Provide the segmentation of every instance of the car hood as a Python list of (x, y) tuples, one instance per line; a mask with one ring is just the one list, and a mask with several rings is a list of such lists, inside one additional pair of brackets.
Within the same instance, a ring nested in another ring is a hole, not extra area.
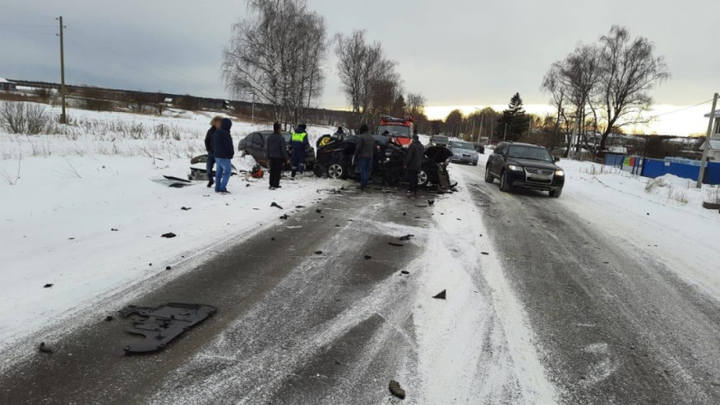
[(453, 152), (447, 148), (443, 146), (431, 146), (426, 149), (424, 153), (426, 157), (432, 160), (436, 163), (443, 163), (448, 159), (453, 156)]
[(537, 168), (544, 169), (557, 170), (561, 169), (553, 163), (529, 159), (513, 158), (508, 158), (508, 163), (515, 164), (525, 167)]

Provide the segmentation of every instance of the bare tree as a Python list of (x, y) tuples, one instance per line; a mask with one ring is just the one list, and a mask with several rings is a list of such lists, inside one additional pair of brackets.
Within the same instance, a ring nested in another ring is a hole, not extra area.
[(605, 126), (601, 139), (601, 149), (605, 149), (606, 139), (613, 130), (622, 126), (648, 122), (640, 116), (642, 112), (647, 111), (652, 103), (652, 98), (648, 92), (658, 84), (670, 78), (670, 74), (663, 56), (654, 56), (655, 47), (654, 43), (643, 37), (632, 39), (626, 27), (612, 26), (608, 34), (600, 38), (601, 50), (601, 86), (598, 106), (601, 111), (601, 118)]
[(426, 102), (426, 98), (420, 93), (408, 93), (407, 96), (406, 105), (408, 113), (414, 116), (424, 114), (424, 110)]
[(376, 42), (369, 44), (365, 42), (364, 31), (355, 31), (349, 36), (338, 35), (336, 53), (339, 60), (337, 65), (341, 84), (341, 89), (345, 94), (358, 123), (378, 119), (380, 114), (389, 113), (393, 104), (402, 93), (400, 76), (395, 70), (396, 62), (386, 58), (380, 43)]
[(227, 87), (232, 93), (240, 98), (250, 98), (273, 106), (275, 119), (287, 122), (300, 120), (308, 107), (321, 96), (325, 78), (322, 64), (326, 56), (328, 43), (324, 18), (318, 14), (307, 10), (306, 0), (248, 0), (249, 17), (234, 25), (230, 44), (224, 49), (223, 77)]

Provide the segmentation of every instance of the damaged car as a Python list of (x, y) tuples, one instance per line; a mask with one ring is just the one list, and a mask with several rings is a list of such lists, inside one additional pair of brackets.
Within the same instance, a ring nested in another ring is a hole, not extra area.
[[(208, 181), (207, 170), (207, 162), (208, 154), (196, 156), (191, 159), (190, 172), (188, 176), (188, 180), (201, 181)], [(233, 164), (231, 167), (231, 176), (239, 174), (237, 169)], [(215, 174), (216, 174), (214, 170), (216, 166), (214, 164), (212, 174), (214, 180)]]
[[(266, 131), (260, 131), (251, 133), (244, 138), (239, 142), (238, 149), (242, 154), (241, 156), (248, 154), (254, 158), (257, 163), (264, 167), (268, 167), (268, 160), (265, 155), (267, 140), (273, 131), (268, 130)], [(315, 150), (312, 146), (308, 145), (305, 151), (305, 166), (307, 170), (312, 170), (316, 161)], [(286, 142), (288, 150), (288, 156), (292, 156), (292, 147), (290, 143), (292, 136), (289, 132), (280, 132)], [(286, 165), (286, 169), (289, 169), (289, 165)]]
[[(318, 150), (314, 173), (319, 177), (325, 176), (335, 179), (359, 179), (360, 173), (357, 164), (353, 164), (353, 158), (358, 140), (357, 136), (350, 136), (341, 141), (330, 142)], [(374, 135), (375, 145), (375, 152), (372, 165), (371, 180), (388, 185), (394, 185), (407, 179), (407, 171), (404, 164), (408, 151), (391, 137)], [(447, 190), (451, 187), (447, 166), (453, 153), (444, 147), (431, 146), (426, 149), (421, 169), (418, 174), (418, 186), (434, 185), (443, 190)]]

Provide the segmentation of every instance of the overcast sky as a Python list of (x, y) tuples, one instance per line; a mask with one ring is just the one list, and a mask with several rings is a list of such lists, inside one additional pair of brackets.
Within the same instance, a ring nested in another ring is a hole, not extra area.
[[(720, 0), (518, 0), (512, 1), (440, 0), (308, 0), (309, 7), (325, 15), (330, 35), (364, 28), (369, 39), (381, 41), (389, 57), (396, 60), (407, 91), (424, 93), (430, 106), (481, 105), (506, 104), (513, 93), (520, 92), (526, 104), (545, 104), (549, 98), (539, 91), (540, 81), (552, 62), (562, 58), (580, 42), (593, 42), (614, 24), (626, 25), (633, 35), (646, 36), (655, 42), (658, 54), (665, 56), (673, 78), (653, 93), (658, 104), (685, 106), (705, 101), (720, 89)], [(182, 93), (215, 97), (227, 96), (219, 79), (222, 50), (231, 34), (231, 24), (248, 13), (243, 0), (75, 0), (71, 2), (51, 0), (2, 0), (0, 7), (0, 77), (53, 81), (59, 81), (59, 56), (55, 16), (63, 14), (66, 27), (66, 79), (68, 83)], [(321, 106), (332, 108), (345, 107), (345, 98), (340, 92), (335, 70), (335, 59), (332, 51), (326, 64), (328, 78)]]

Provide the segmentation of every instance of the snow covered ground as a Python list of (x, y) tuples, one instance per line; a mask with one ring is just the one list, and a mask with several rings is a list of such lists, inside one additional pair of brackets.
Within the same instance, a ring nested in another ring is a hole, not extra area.
[[(0, 352), (11, 347), (16, 340), (96, 304), (113, 292), (166, 271), (167, 266), (178, 273), (186, 261), (245, 238), (262, 227), (279, 220), (282, 211), (269, 206), (274, 201), (288, 210), (316, 197), (317, 189), (330, 187), (329, 182), (307, 177), (295, 182), (285, 181), (281, 190), (267, 190), (267, 179), (256, 180), (234, 175), (228, 187), (233, 195), (219, 196), (199, 181), (186, 188), (170, 188), (162, 175), (186, 178), (190, 167), (189, 157), (204, 153), (204, 138), (212, 113), (167, 112), (163, 117), (72, 110), (71, 117), (82, 124), (68, 128), (65, 135), (22, 136), (0, 133), (0, 264), (0, 295), (4, 304), (0, 311)], [(233, 128), (234, 143), (251, 131), (265, 127), (236, 121)], [(240, 169), (251, 167), (254, 162), (251, 157), (241, 158), (237, 156), (233, 164)], [(328, 132), (329, 128), (310, 128), (311, 139)], [(169, 240), (160, 236), (171, 231), (178, 236)]]

